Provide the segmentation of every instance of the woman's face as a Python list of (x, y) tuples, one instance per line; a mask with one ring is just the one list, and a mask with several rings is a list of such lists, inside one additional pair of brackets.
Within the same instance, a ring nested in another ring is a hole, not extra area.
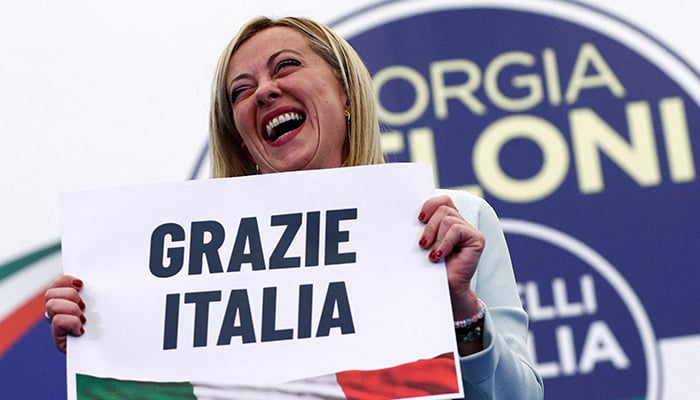
[(285, 171), (340, 167), (346, 155), (346, 122), (344, 114), (347, 97), (329, 65), (313, 51), (304, 35), (288, 27), (271, 27), (256, 34), (245, 42), (233, 55), (227, 69), (226, 84), (231, 101), (235, 124), (249, 153), (262, 172)]

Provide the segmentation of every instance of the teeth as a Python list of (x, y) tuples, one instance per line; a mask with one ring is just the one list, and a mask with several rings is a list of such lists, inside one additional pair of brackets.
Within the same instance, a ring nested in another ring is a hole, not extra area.
[(273, 130), (278, 126), (283, 123), (292, 120), (302, 120), (302, 115), (294, 112), (290, 112), (283, 114), (272, 119), (266, 126), (266, 132), (269, 138), (272, 134)]

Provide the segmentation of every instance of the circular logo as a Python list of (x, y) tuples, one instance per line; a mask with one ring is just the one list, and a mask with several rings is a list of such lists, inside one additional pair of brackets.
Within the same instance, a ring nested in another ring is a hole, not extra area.
[(502, 219), (502, 225), (507, 235), (511, 250), (515, 255), (530, 248), (530, 253), (537, 255), (518, 262), (518, 285), (522, 301), (530, 319), (529, 349), (538, 370), (545, 380), (547, 393), (555, 398), (565, 398), (576, 392), (576, 398), (637, 398), (643, 390), (646, 399), (658, 399), (660, 370), (655, 334), (644, 307), (632, 288), (620, 273), (606, 259), (582, 242), (557, 230), (539, 224), (513, 219)]
[[(434, 166), (435, 180), (439, 187), (465, 189), (485, 197), (501, 216), (514, 221), (535, 221), (533, 227), (524, 223), (505, 225), (523, 301), (532, 321), (531, 351), (544, 378), (548, 398), (638, 398), (659, 399), (664, 385), (656, 341), (700, 333), (700, 322), (668, 304), (697, 304), (700, 299), (695, 286), (700, 279), (700, 248), (696, 242), (700, 216), (692, 199), (700, 198), (696, 162), (700, 144), (696, 132), (700, 123), (700, 81), (698, 74), (671, 50), (635, 26), (609, 13), (571, 1), (511, 0), (477, 1), (473, 0), (383, 1), (329, 24), (350, 42), (365, 62), (375, 82), (375, 99), (383, 127), (382, 144), (389, 160), (427, 162)], [(669, 360), (677, 365), (695, 365), (690, 358)]]
[[(431, 162), (435, 168), (435, 180), (440, 187), (463, 188), (485, 197), (502, 217), (530, 221), (580, 239), (583, 247), (600, 252), (608, 262), (597, 265), (572, 249), (534, 237), (508, 236), (525, 307), (532, 316), (532, 352), (544, 378), (548, 397), (559, 398), (659, 398), (661, 386), (655, 339), (700, 333), (700, 324), (670, 310), (663, 304), (695, 304), (699, 300), (692, 283), (700, 279), (696, 266), (700, 252), (689, 232), (697, 232), (700, 216), (689, 199), (700, 196), (696, 175), (694, 128), (698, 123), (699, 75), (674, 53), (636, 27), (612, 15), (571, 1), (387, 1), (337, 21), (331, 25), (352, 43), (368, 66), (375, 84), (375, 99), (384, 128), (383, 145), (390, 160)], [(674, 288), (659, 294), (659, 287)], [(655, 319), (645, 324), (647, 313)]]

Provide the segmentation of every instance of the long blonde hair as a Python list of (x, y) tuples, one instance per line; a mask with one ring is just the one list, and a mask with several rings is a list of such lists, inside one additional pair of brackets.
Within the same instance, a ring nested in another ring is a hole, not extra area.
[(295, 17), (288, 17), (277, 19), (259, 17), (248, 22), (228, 44), (219, 59), (214, 78), (212, 90), (210, 116), (210, 140), (211, 174), (213, 178), (238, 176), (256, 174), (255, 163), (243, 154), (242, 139), (235, 125), (226, 84), (226, 72), (232, 56), (241, 45), (257, 33), (271, 27), (287, 27), (298, 31), (306, 36), (312, 49), (327, 62), (343, 87), (348, 98), (350, 112), (349, 123), (349, 152), (342, 166), (353, 166), (384, 163), (380, 142), (380, 129), (373, 98), (371, 77), (364, 64), (354, 49), (342, 38), (327, 27), (310, 19)]

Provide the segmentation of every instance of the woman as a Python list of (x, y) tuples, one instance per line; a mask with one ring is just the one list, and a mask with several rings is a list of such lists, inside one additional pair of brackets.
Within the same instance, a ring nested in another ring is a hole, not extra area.
[[(210, 121), (212, 176), (216, 178), (295, 170), (328, 168), (382, 163), (379, 126), (375, 113), (369, 73), (351, 46), (326, 27), (307, 19), (285, 18), (274, 20), (260, 18), (249, 22), (229, 44), (219, 60), (214, 81)], [(418, 244), (433, 262), (445, 260), (466, 397), (470, 399), (542, 399), (542, 383), (526, 352), (527, 317), (520, 304), (507, 248), (495, 214), (484, 201), (468, 194), (446, 191), (443, 195), (426, 200), (417, 218), (426, 225)], [(78, 293), (83, 283), (72, 276), (61, 276), (46, 291), (46, 312), (57, 347), (65, 352), (66, 334), (81, 336), (86, 321), (82, 311), (85, 306)]]

